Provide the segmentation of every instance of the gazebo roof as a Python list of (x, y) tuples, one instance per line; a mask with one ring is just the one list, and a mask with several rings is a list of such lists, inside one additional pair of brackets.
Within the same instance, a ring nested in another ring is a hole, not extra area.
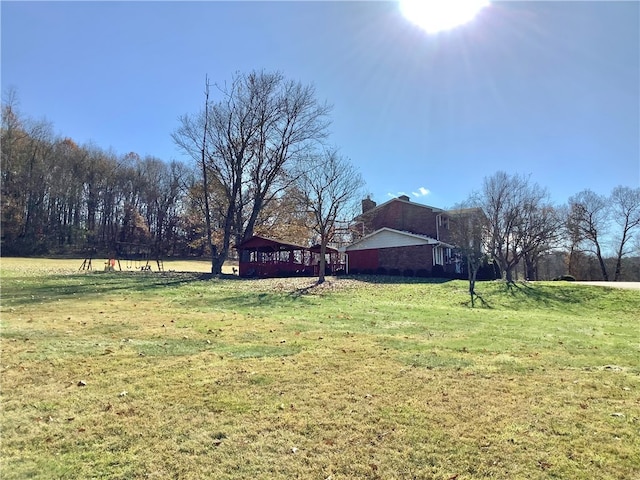
[(265, 252), (282, 251), (305, 250), (308, 248), (297, 245), (263, 237), (257, 236), (253, 236), (244, 242), (234, 247), (238, 250), (259, 251)]

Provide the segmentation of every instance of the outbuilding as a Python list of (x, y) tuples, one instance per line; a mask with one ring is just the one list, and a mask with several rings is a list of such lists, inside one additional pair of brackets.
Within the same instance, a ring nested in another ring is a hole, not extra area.
[[(314, 276), (318, 275), (318, 268), (320, 252), (320, 245), (307, 247), (260, 236), (255, 236), (236, 246), (239, 257), (239, 277), (258, 277), (262, 278), (271, 277)], [(327, 261), (326, 266), (328, 275), (344, 268), (344, 262), (340, 262), (340, 255), (337, 249), (327, 247), (326, 252)]]

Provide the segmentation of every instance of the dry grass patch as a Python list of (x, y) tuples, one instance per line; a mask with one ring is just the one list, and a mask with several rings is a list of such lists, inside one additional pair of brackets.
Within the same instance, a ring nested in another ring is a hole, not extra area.
[(2, 478), (301, 478), (548, 479), (629, 479), (639, 476), (640, 377), (636, 313), (640, 305), (637, 293), (558, 284), (528, 285), (511, 292), (498, 283), (478, 286), (490, 308), (468, 309), (464, 282), (435, 283), (337, 279), (315, 288), (311, 279), (267, 280), (212, 279), (198, 274), (79, 274), (52, 266), (46, 272), (14, 270), (2, 262)]

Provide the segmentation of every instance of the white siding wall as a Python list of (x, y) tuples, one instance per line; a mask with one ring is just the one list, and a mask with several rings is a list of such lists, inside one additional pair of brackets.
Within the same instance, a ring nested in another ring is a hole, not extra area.
[(444, 260), (443, 249), (440, 247), (434, 247), (433, 252), (433, 264), (436, 265), (444, 265)]
[(427, 245), (435, 242), (425, 238), (421, 238), (409, 234), (405, 234), (398, 232), (383, 230), (372, 236), (362, 240), (356, 244), (347, 247), (347, 251), (362, 250), (380, 248), (402, 247), (420, 245)]

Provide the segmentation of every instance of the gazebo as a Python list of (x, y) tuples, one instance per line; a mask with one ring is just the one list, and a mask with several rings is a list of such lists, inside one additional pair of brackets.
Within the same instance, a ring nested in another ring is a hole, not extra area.
[(312, 275), (311, 253), (307, 247), (296, 245), (258, 236), (253, 236), (236, 247), (239, 257), (239, 277), (282, 277)]
[[(320, 246), (306, 247), (259, 236), (255, 236), (236, 246), (239, 258), (239, 277), (257, 277), (261, 278), (272, 277), (314, 276), (319, 274), (319, 264)], [(326, 270), (327, 274), (335, 273), (342, 265), (344, 269), (344, 264), (339, 263), (340, 254), (336, 249), (327, 247), (326, 252), (329, 258), (326, 264)]]

